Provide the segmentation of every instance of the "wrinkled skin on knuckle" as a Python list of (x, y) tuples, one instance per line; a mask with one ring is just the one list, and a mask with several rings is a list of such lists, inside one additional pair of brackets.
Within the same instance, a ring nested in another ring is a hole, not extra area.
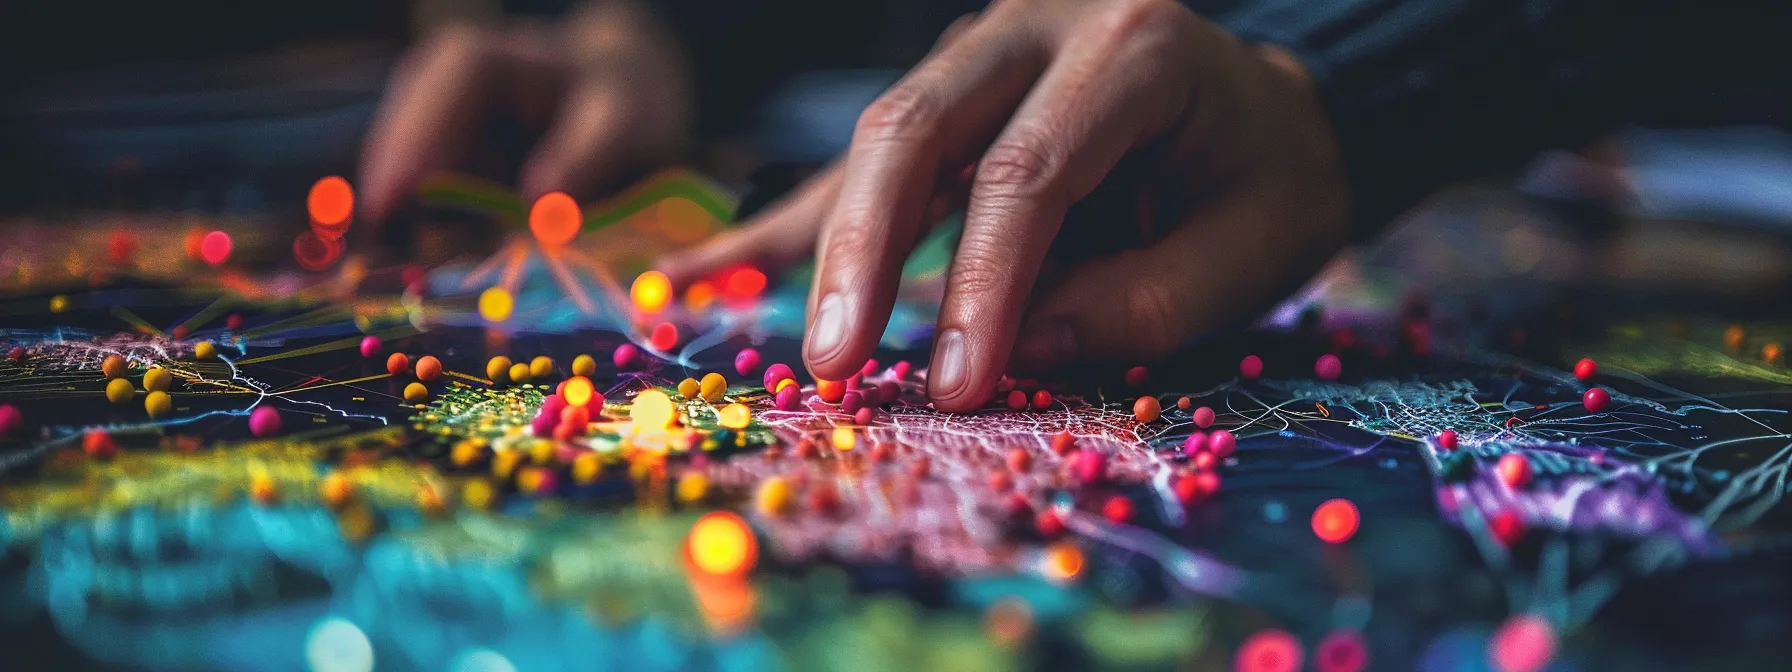
[(940, 116), (937, 103), (917, 84), (902, 84), (885, 93), (868, 106), (860, 115), (854, 127), (853, 142), (928, 142), (936, 135)]

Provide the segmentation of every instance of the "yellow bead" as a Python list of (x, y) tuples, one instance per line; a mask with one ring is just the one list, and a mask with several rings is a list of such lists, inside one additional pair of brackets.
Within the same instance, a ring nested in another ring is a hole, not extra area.
[(481, 510), (489, 510), (498, 502), (498, 493), (491, 483), (481, 478), (475, 478), (466, 482), (462, 490), (462, 501), (469, 506)]
[(677, 390), (680, 396), (689, 399), (693, 399), (698, 397), (701, 391), (700, 384), (694, 379), (690, 378), (686, 378), (678, 384)]
[(675, 419), (676, 411), (670, 399), (662, 392), (656, 389), (647, 389), (638, 394), (631, 405), (630, 414), (631, 421), (637, 430), (646, 431), (663, 431), (670, 427)]
[(514, 299), (509, 292), (500, 287), (492, 287), (483, 291), (478, 300), (478, 309), (482, 317), (491, 322), (502, 322), (510, 318), (514, 305)]
[(554, 371), (554, 361), (550, 358), (546, 356), (536, 356), (530, 363), (530, 375), (536, 379), (541, 379), (550, 377)]
[(781, 392), (785, 387), (793, 386), (797, 384), (795, 380), (788, 378), (783, 378), (776, 383), (773, 393)]
[(419, 382), (412, 382), (405, 387), (403, 391), (403, 398), (407, 403), (416, 404), (420, 404), (426, 401), (429, 397), (429, 391), (427, 387)]
[(704, 400), (713, 403), (721, 400), (727, 390), (727, 380), (719, 373), (712, 372), (705, 374), (701, 381), (699, 392)]
[(209, 360), (215, 358), (217, 354), (215, 345), (210, 341), (201, 341), (194, 346), (194, 355), (197, 360)]
[(530, 444), (529, 449), (530, 457), (533, 463), (540, 465), (550, 464), (553, 461), (555, 456), (556, 446), (554, 442), (546, 440), (539, 440)]
[(701, 472), (688, 473), (678, 481), (676, 488), (676, 495), (679, 501), (688, 504), (701, 502), (708, 495), (709, 483), (707, 479)]
[(502, 384), (506, 382), (508, 378), (508, 374), (512, 367), (512, 362), (508, 357), (502, 356), (497, 356), (490, 359), (487, 364), (485, 370), (486, 377), (494, 382), (494, 384)]
[(161, 367), (152, 367), (143, 374), (142, 383), (144, 389), (151, 392), (165, 392), (171, 387), (172, 377), (168, 371)]
[(516, 363), (511, 366), (508, 372), (508, 376), (512, 383), (521, 384), (529, 382), (531, 378), (531, 370), (528, 364)]
[(113, 378), (106, 384), (105, 395), (110, 402), (117, 405), (122, 405), (130, 402), (134, 398), (135, 390), (128, 379), (120, 378)]
[(152, 419), (164, 417), (173, 411), (172, 399), (167, 392), (156, 391), (148, 394), (145, 399), (145, 410)]
[(508, 479), (512, 475), (524, 456), (520, 451), (512, 450), (495, 453), (492, 462), (492, 472), (495, 477), (502, 479)]
[(580, 455), (575, 459), (572, 468), (572, 475), (575, 482), (580, 485), (588, 485), (594, 482), (601, 476), (602, 466), (601, 458), (595, 453), (588, 452)]
[(790, 485), (781, 477), (773, 477), (763, 480), (756, 494), (756, 504), (761, 513), (772, 516), (780, 515), (787, 511), (791, 503), (793, 494)]
[(752, 418), (750, 409), (746, 405), (739, 403), (732, 403), (717, 411), (718, 421), (721, 426), (737, 430), (746, 429), (751, 423)]
[(572, 363), (572, 371), (573, 375), (578, 376), (590, 377), (595, 375), (597, 367), (595, 359), (589, 355), (582, 354), (575, 357)]
[(485, 456), (486, 446), (482, 441), (474, 439), (468, 439), (455, 444), (451, 452), (451, 460), (456, 466), (465, 467), (472, 466)]
[(102, 375), (107, 378), (120, 378), (125, 374), (127, 361), (119, 355), (115, 354), (109, 354), (102, 360), (101, 369)]

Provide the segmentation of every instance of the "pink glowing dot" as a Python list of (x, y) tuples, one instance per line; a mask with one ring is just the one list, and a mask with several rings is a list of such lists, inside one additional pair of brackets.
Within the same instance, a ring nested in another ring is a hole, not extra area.
[(1315, 375), (1322, 380), (1335, 381), (1342, 375), (1342, 362), (1336, 355), (1328, 353), (1319, 357), (1315, 363)]
[(1512, 617), (1500, 626), (1489, 642), (1489, 661), (1499, 672), (1539, 672), (1553, 659), (1557, 644), (1555, 632), (1548, 622), (1536, 615), (1524, 614)]
[(639, 348), (631, 343), (623, 343), (615, 349), (612, 360), (615, 366), (620, 369), (626, 370), (634, 367), (640, 355)]
[(1266, 629), (1253, 634), (1240, 645), (1234, 663), (1234, 672), (1295, 672), (1301, 668), (1303, 653), (1300, 643), (1293, 635), (1279, 629)]
[(270, 406), (264, 406), (258, 407), (250, 413), (248, 424), (252, 434), (257, 437), (268, 437), (279, 433), (282, 426), (282, 419), (277, 410)]
[(1317, 672), (1359, 672), (1367, 667), (1368, 653), (1366, 644), (1358, 632), (1348, 629), (1340, 629), (1329, 633), (1316, 647), (1314, 654), (1314, 666)]
[(1216, 415), (1213, 409), (1209, 407), (1203, 406), (1196, 409), (1192, 415), (1192, 419), (1196, 426), (1203, 429), (1210, 427), (1215, 421)]
[(23, 413), (15, 406), (11, 404), (0, 405), (0, 439), (16, 431), (24, 425)]
[(376, 357), (381, 353), (383, 346), (382, 340), (375, 336), (367, 336), (362, 339), (359, 349), (363, 357), (368, 358), (372, 358)]
[(223, 263), (229, 258), (232, 248), (232, 241), (229, 235), (222, 231), (212, 231), (203, 237), (200, 247), (201, 256), (207, 263), (215, 266)]
[(1247, 380), (1254, 380), (1262, 375), (1264, 368), (1263, 360), (1258, 356), (1254, 354), (1245, 356), (1241, 361), (1239, 367), (1240, 375)]

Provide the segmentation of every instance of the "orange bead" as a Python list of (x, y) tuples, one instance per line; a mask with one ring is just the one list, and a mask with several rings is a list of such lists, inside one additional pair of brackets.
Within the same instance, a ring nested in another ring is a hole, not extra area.
[(410, 372), (411, 368), (411, 362), (407, 355), (398, 351), (389, 356), (387, 363), (387, 369), (390, 374), (396, 376)]
[(1133, 411), (1136, 419), (1143, 424), (1155, 421), (1161, 416), (1161, 404), (1155, 397), (1145, 396), (1138, 399), (1135, 403)]
[(418, 379), (427, 382), (432, 382), (440, 378), (443, 372), (443, 366), (439, 359), (430, 355), (426, 355), (415, 361), (415, 372)]

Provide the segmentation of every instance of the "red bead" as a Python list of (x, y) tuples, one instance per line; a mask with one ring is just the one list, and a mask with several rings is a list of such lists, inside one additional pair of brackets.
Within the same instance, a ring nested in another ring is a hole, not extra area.
[(793, 450), (795, 456), (801, 459), (807, 459), (813, 457), (816, 453), (814, 441), (806, 438), (798, 441)]
[(1192, 415), (1192, 419), (1196, 426), (1202, 429), (1212, 426), (1216, 419), (1216, 415), (1212, 408), (1204, 406), (1195, 410)]
[(90, 430), (84, 434), (82, 444), (83, 450), (88, 457), (98, 460), (108, 460), (115, 456), (118, 451), (118, 447), (113, 439), (108, 433), (98, 430)]
[(1051, 443), (1051, 447), (1054, 453), (1061, 456), (1065, 455), (1076, 448), (1077, 441), (1075, 436), (1066, 431), (1054, 435)]
[(1503, 509), (1492, 516), (1489, 521), (1489, 528), (1494, 537), (1505, 546), (1509, 548), (1522, 539), (1527, 531), (1527, 526), (1522, 517), (1517, 511), (1510, 509)]
[(613, 352), (612, 359), (613, 363), (618, 369), (625, 370), (631, 369), (637, 362), (640, 353), (639, 349), (633, 343), (622, 343)]
[(1449, 451), (1457, 450), (1458, 444), (1458, 438), (1457, 433), (1453, 430), (1444, 430), (1437, 435), (1437, 445), (1444, 450)]
[(1594, 387), (1588, 389), (1583, 395), (1583, 405), (1590, 413), (1599, 413), (1603, 412), (1609, 408), (1610, 402), (1610, 398), (1609, 394), (1605, 389), (1598, 387)]
[(1321, 640), (1314, 650), (1313, 662), (1316, 672), (1360, 672), (1368, 667), (1368, 653), (1367, 646), (1360, 634), (1353, 630), (1342, 629), (1334, 631)]
[(991, 489), (996, 492), (1004, 492), (1010, 489), (1013, 485), (1013, 477), (1006, 471), (995, 471), (990, 474), (988, 482)]
[(1009, 409), (1018, 411), (1026, 409), (1028, 400), (1026, 393), (1018, 389), (1010, 391), (1007, 396), (1006, 404)]
[(13, 346), (8, 352), (8, 359), (15, 362), (20, 361), (25, 357), (27, 350), (22, 346)]
[(1241, 361), (1239, 367), (1240, 375), (1247, 380), (1254, 380), (1262, 375), (1264, 368), (1264, 363), (1259, 356), (1254, 354), (1245, 356)]
[(1037, 410), (1045, 410), (1050, 408), (1053, 398), (1050, 392), (1041, 388), (1032, 394), (1032, 407)]
[(669, 352), (679, 343), (679, 335), (676, 326), (668, 322), (662, 322), (654, 326), (650, 332), (649, 343), (654, 349), (663, 352)]
[(1327, 381), (1335, 381), (1341, 376), (1342, 370), (1341, 360), (1336, 355), (1328, 353), (1319, 357), (1315, 363), (1315, 374), (1319, 379)]
[(745, 376), (750, 374), (758, 370), (762, 362), (762, 358), (758, 351), (752, 348), (745, 348), (738, 352), (734, 360), (735, 369), (740, 375)]
[(860, 408), (854, 415), (854, 422), (859, 425), (864, 426), (870, 424), (873, 418), (872, 409), (868, 407), (864, 408)]
[(1065, 525), (1062, 519), (1054, 512), (1048, 509), (1040, 511), (1035, 517), (1034, 524), (1038, 532), (1046, 539), (1053, 539), (1062, 535), (1065, 530)]
[(1148, 383), (1150, 378), (1149, 370), (1143, 366), (1135, 366), (1125, 372), (1125, 382), (1132, 387), (1142, 387)]
[(1024, 448), (1014, 448), (1009, 453), (1007, 457), (1007, 464), (1010, 469), (1016, 472), (1025, 473), (1031, 465), (1031, 454)]
[(1130, 522), (1135, 514), (1135, 508), (1133, 502), (1125, 496), (1116, 495), (1108, 499), (1103, 505), (1103, 515), (1109, 520), (1117, 524), (1124, 524)]
[(1172, 487), (1173, 491), (1179, 502), (1186, 505), (1199, 501), (1204, 495), (1198, 480), (1194, 474), (1184, 474), (1176, 479)]
[(1574, 376), (1581, 381), (1589, 381), (1597, 375), (1598, 371), (1598, 365), (1596, 361), (1590, 358), (1583, 358), (1576, 363), (1574, 370)]
[(824, 401), (830, 403), (840, 403), (843, 399), (846, 392), (846, 385), (844, 381), (816, 380), (816, 387), (817, 395)]
[(1519, 453), (1508, 453), (1500, 458), (1496, 464), (1496, 474), (1502, 483), (1511, 488), (1522, 488), (1530, 482), (1532, 475), (1532, 469), (1526, 457)]
[(1191, 466), (1200, 471), (1210, 471), (1218, 466), (1218, 459), (1212, 452), (1202, 451), (1193, 455), (1191, 459)]
[(1221, 488), (1222, 483), (1221, 479), (1217, 473), (1212, 471), (1204, 471), (1195, 473), (1192, 477), (1197, 490), (1201, 493), (1202, 497), (1210, 496), (1217, 493)]

